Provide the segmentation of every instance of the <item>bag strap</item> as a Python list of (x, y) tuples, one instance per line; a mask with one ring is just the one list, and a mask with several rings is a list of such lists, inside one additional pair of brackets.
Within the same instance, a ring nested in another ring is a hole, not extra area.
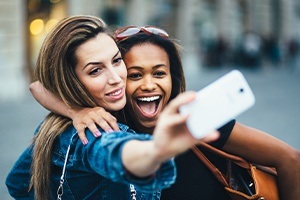
[[(242, 167), (243, 168), (251, 170), (251, 172), (251, 173), (255, 172), (252, 170), (257, 169), (260, 171), (276, 176), (277, 176), (277, 172), (275, 168), (259, 165), (248, 162), (244, 159), (238, 156), (233, 155), (229, 154), (210, 145), (206, 143), (202, 142), (198, 147), (194, 146), (192, 149), (195, 154), (208, 168), (213, 174), (218, 181), (226, 188), (231, 191), (230, 187), (231, 183), (230, 182), (230, 177), (228, 177), (221, 172), (205, 155), (201, 150), (201, 148), (206, 150), (221, 157), (225, 159), (227, 159), (228, 163), (229, 170), (231, 170), (231, 166), (232, 162)], [(254, 183), (257, 184), (256, 180)]]
[(62, 199), (63, 191), (63, 185), (65, 178), (65, 172), (68, 158), (70, 150), (70, 148), (71, 144), (69, 144), (66, 154), (64, 162), (64, 164), (61, 177), (60, 180), (60, 184), (57, 190), (57, 200), (61, 200)]
[[(199, 145), (199, 147), (201, 147), (211, 152), (212, 153), (217, 155), (234, 162), (236, 164), (244, 168), (249, 169), (250, 169), (250, 165), (248, 161), (247, 161), (241, 157), (231, 154), (230, 154), (226, 152), (216, 148), (204, 142), (201, 142)], [(194, 148), (198, 149), (200, 151), (196, 146)]]
[[(248, 162), (244, 159), (238, 156), (233, 155), (225, 152), (210, 145), (204, 142), (201, 142), (199, 145), (200, 148), (203, 148), (214, 154), (215, 154), (230, 161), (232, 161), (236, 164), (246, 169), (250, 169), (250, 163)], [(192, 149), (195, 154), (205, 165), (213, 174), (217, 179), (220, 183), (227, 187), (229, 187), (229, 183), (226, 176), (209, 160), (197, 146), (194, 146)]]
[(220, 183), (221, 182), (224, 186), (229, 187), (229, 186), (228, 182), (226, 178), (220, 170), (212, 164), (208, 158), (195, 146), (192, 149), (193, 151), (196, 155), (208, 168), (214, 175)]
[(60, 183), (58, 188), (57, 191), (57, 200), (61, 200), (63, 195), (63, 184), (65, 180), (65, 176), (67, 163), (69, 155), (72, 142), (73, 137), (79, 133), (77, 131), (75, 134), (74, 133), (70, 139), (70, 142), (67, 149), (66, 153), (63, 167), (62, 172), (60, 179)]

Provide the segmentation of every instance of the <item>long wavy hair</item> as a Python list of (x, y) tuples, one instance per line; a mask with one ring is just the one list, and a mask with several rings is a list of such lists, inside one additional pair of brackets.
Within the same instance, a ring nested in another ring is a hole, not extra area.
[[(107, 28), (106, 24), (100, 19), (92, 16), (85, 16), (79, 15), (66, 18), (59, 22), (46, 37), (39, 52), (35, 70), (35, 78), (42, 83), (44, 87), (62, 99), (65, 104), (71, 108), (82, 107), (93, 107), (97, 106), (96, 102), (79, 80), (75, 73), (75, 67), (78, 61), (76, 55), (76, 51), (79, 46), (90, 39), (95, 37), (100, 33), (105, 33), (111, 36), (110, 32)], [(50, 113), (45, 119), (33, 141), (34, 149), (32, 167), (31, 185), (34, 189), (36, 199), (40, 200), (49, 199), (50, 193), (50, 188), (51, 162), (53, 142), (58, 136), (72, 124), (72, 120), (54, 113)]]

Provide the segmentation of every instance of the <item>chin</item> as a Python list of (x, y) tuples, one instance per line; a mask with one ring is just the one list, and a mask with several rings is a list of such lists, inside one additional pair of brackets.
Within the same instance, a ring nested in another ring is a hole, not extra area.
[(125, 104), (121, 104), (123, 105), (118, 105), (114, 106), (114, 110), (118, 111), (123, 109), (125, 106)]
[(110, 105), (109, 108), (104, 108), (105, 110), (110, 111), (118, 111), (123, 109), (126, 103), (126, 102), (122, 103), (119, 103)]
[(156, 122), (157, 121), (153, 122), (147, 122), (143, 123), (142, 121), (141, 125), (147, 129), (151, 129), (155, 128)]

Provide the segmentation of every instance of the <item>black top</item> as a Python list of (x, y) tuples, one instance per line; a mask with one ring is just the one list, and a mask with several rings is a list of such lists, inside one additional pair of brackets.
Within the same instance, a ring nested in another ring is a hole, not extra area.
[[(200, 199), (207, 200), (230, 200), (230, 198), (225, 191), (223, 186), (214, 176), (208, 169), (191, 150), (190, 150), (180, 155), (175, 158), (177, 169), (177, 178), (175, 183), (169, 188), (162, 191), (161, 200), (196, 200)], [(235, 123), (234, 119), (227, 124), (219, 129), (221, 134), (219, 139), (211, 145), (220, 148), (227, 142)], [(223, 163), (218, 163), (221, 165)]]

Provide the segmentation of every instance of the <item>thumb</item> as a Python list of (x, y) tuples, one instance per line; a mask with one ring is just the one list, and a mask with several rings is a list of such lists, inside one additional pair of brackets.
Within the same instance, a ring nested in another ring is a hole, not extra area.
[(176, 112), (178, 112), (180, 106), (187, 104), (195, 100), (196, 96), (196, 92), (192, 91), (188, 91), (180, 94), (175, 98), (171, 101), (170, 102), (168, 106), (166, 108)]
[(216, 140), (220, 137), (220, 133), (217, 131), (212, 132), (209, 133), (203, 138), (200, 140), (207, 143), (212, 142)]

